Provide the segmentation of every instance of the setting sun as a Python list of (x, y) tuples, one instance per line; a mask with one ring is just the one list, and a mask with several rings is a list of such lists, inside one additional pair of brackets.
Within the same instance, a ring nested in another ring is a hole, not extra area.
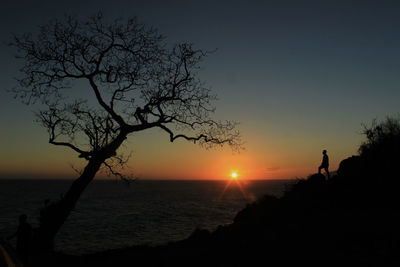
[(231, 177), (234, 179), (237, 179), (238, 175), (236, 172), (232, 172), (234, 173), (231, 173)]

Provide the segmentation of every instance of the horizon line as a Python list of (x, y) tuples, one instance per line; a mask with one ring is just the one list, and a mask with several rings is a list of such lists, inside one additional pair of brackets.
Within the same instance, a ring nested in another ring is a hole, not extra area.
[[(98, 178), (94, 178), (93, 181), (97, 180), (106, 181), (124, 182), (147, 181), (228, 181), (231, 179), (208, 179), (190, 178), (186, 179), (172, 178), (134, 178), (130, 181), (125, 181), (121, 179), (117, 178), (114, 178), (100, 177)], [(34, 177), (16, 176), (12, 177), (0, 176), (0, 180), (72, 180), (70, 181), (78, 179), (76, 178), (62, 177), (56, 178), (58, 177)], [(294, 177), (292, 178), (274, 178), (252, 179), (240, 179), (243, 181), (257, 181), (278, 180), (288, 180), (305, 179), (303, 178), (298, 177)]]

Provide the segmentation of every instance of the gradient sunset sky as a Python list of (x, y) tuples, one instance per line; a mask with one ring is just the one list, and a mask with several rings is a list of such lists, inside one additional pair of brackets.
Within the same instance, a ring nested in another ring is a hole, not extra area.
[(205, 60), (199, 76), (219, 96), (215, 118), (239, 121), (246, 149), (239, 154), (232, 154), (229, 148), (206, 150), (185, 141), (170, 143), (167, 135), (159, 130), (152, 130), (131, 136), (123, 149), (133, 152), (128, 166), (135, 176), (144, 179), (226, 179), (232, 171), (237, 171), (242, 179), (268, 179), (305, 177), (316, 171), (322, 157), (321, 150), (326, 148), (331, 161), (331, 170), (336, 170), (341, 160), (357, 153), (357, 149), (362, 140), (362, 123), (369, 124), (374, 118), (381, 119), (399, 113), (400, 87), (400, 1), (304, 1), (300, 0), (252, 1), (122, 1), (118, 0), (108, 1), (53, 1), (3, 0), (0, 12), (0, 57), (0, 177), (21, 177), (30, 178), (53, 177), (74, 178), (76, 174), (69, 164), (79, 167), (82, 163), (74, 153), (65, 148), (49, 145), (46, 130), (34, 121), (34, 106), (26, 106), (13, 99), (13, 95), (6, 91), (15, 85), (14, 80), (22, 63), (13, 57), (14, 49), (6, 45), (11, 39), (11, 33), (35, 32), (39, 26), (54, 18), (69, 14), (84, 18), (100, 11), (109, 19), (137, 17), (140, 22), (153, 26), (166, 36), (169, 43), (189, 42), (204, 50), (218, 50)]

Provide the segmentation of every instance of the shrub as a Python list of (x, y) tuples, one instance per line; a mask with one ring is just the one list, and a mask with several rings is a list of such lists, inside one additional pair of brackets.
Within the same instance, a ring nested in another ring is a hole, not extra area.
[(359, 153), (361, 157), (368, 158), (378, 159), (381, 161), (385, 161), (389, 163), (393, 163), (397, 160), (399, 156), (400, 142), (400, 116), (395, 117), (387, 117), (384, 121), (380, 122), (373, 120), (371, 126), (364, 125), (364, 129), (363, 133), (366, 137), (366, 141), (361, 144), (359, 148)]

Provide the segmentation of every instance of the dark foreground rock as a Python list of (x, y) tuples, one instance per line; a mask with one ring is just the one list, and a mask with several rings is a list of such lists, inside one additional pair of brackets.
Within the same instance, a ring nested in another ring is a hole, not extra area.
[(342, 162), (336, 176), (327, 181), (323, 175), (315, 174), (306, 179), (299, 180), (280, 198), (268, 195), (249, 205), (237, 214), (232, 224), (220, 226), (214, 232), (198, 229), (188, 239), (162, 246), (152, 247), (140, 246), (81, 256), (73, 256), (58, 254), (49, 257), (51, 266), (269, 266), (290, 266), (294, 265), (333, 266), (347, 265), (352, 266), (400, 266), (400, 240), (399, 175), (385, 171), (382, 177), (376, 168), (378, 167), (359, 157), (352, 157)]

